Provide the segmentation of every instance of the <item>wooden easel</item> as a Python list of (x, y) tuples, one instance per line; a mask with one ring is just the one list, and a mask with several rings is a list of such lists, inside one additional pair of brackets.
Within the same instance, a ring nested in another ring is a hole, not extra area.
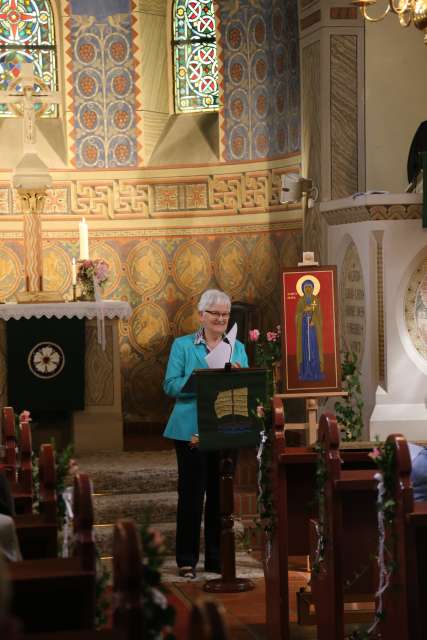
[(306, 407), (307, 419), (306, 423), (298, 424), (292, 424), (293, 429), (299, 428), (307, 431), (307, 446), (314, 444), (317, 440), (318, 412), (318, 398), (343, 397), (347, 397), (349, 392), (343, 391), (321, 391), (323, 392), (303, 393), (293, 393), (275, 394), (275, 396), (284, 399), (301, 398), (305, 398), (306, 402)]

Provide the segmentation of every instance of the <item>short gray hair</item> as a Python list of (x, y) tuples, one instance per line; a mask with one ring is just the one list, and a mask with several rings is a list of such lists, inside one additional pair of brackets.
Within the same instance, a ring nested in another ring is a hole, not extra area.
[(198, 304), (198, 309), (201, 313), (213, 305), (217, 304), (221, 304), (226, 305), (231, 309), (231, 300), (229, 296), (224, 292), (219, 290), (213, 289), (209, 289), (204, 292), (201, 297)]

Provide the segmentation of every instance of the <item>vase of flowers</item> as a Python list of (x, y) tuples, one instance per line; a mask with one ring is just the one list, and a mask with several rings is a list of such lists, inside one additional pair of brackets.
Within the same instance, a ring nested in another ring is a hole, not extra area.
[(77, 279), (81, 289), (81, 294), (79, 299), (85, 301), (94, 301), (96, 288), (102, 289), (108, 278), (108, 272), (109, 268), (107, 263), (103, 260), (99, 259), (93, 260), (84, 260), (79, 262), (77, 274)]

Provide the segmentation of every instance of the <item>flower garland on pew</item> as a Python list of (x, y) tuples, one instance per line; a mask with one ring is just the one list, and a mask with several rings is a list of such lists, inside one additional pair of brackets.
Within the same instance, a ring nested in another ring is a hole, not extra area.
[(256, 417), (260, 424), (260, 433), (261, 439), (257, 455), (258, 467), (258, 493), (257, 500), (258, 504), (259, 522), (268, 540), (271, 540), (276, 526), (276, 514), (273, 496), (271, 476), (272, 458), (272, 440), (271, 433), (272, 415), (271, 408), (258, 405), (256, 412)]
[(143, 576), (142, 595), (144, 610), (144, 629), (141, 636), (147, 640), (175, 640), (175, 636), (172, 631), (176, 615), (175, 609), (167, 600), (167, 590), (162, 583), (161, 569), (164, 563), (165, 551), (164, 539), (162, 534), (150, 525), (151, 516), (150, 509), (146, 509), (143, 515), (143, 522), (140, 529), (143, 557)]
[(314, 501), (318, 507), (318, 516), (316, 526), (317, 542), (315, 556), (312, 562), (312, 570), (316, 575), (320, 572), (322, 564), (324, 560), (327, 541), (325, 518), (325, 484), (328, 477), (326, 464), (324, 447), (320, 443), (316, 443), (315, 448), (317, 455), (316, 460), (315, 483), (315, 494)]
[[(356, 630), (349, 636), (347, 640), (367, 640), (380, 636), (377, 627), (386, 614), (383, 608), (383, 597), (390, 585), (391, 576), (396, 569), (396, 562), (394, 558), (393, 551), (386, 543), (386, 529), (393, 529), (396, 505), (394, 498), (395, 480), (395, 449), (391, 443), (379, 443), (369, 455), (378, 467), (378, 472), (375, 476), (377, 487), (378, 541), (378, 548), (377, 559), (379, 570), (379, 584), (376, 594), (376, 608), (373, 624), (366, 630)], [(393, 548), (397, 540), (392, 535), (391, 541)]]
[(249, 330), (249, 340), (254, 346), (254, 356), (255, 366), (265, 368), (267, 372), (267, 382), (266, 403), (258, 405), (255, 416), (259, 423), (260, 433), (260, 444), (257, 455), (258, 465), (258, 501), (259, 522), (267, 538), (268, 547), (276, 526), (276, 518), (271, 479), (272, 455), (273, 446), (272, 437), (272, 421), (271, 400), (275, 390), (274, 369), (281, 359), (281, 326), (277, 325), (276, 330), (262, 333), (257, 329)]

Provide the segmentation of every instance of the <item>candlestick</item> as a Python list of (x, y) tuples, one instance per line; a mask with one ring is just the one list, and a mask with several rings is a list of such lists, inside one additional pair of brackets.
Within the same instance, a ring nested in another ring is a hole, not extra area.
[(74, 257), (72, 259), (72, 285), (75, 286), (77, 282), (76, 262), (76, 261)]
[(79, 224), (79, 229), (80, 251), (80, 260), (89, 260), (89, 245), (88, 230), (88, 226), (86, 222), (84, 216)]
[(77, 300), (76, 289), (77, 289), (76, 284), (74, 284), (72, 285), (73, 295), (73, 301), (75, 302)]

